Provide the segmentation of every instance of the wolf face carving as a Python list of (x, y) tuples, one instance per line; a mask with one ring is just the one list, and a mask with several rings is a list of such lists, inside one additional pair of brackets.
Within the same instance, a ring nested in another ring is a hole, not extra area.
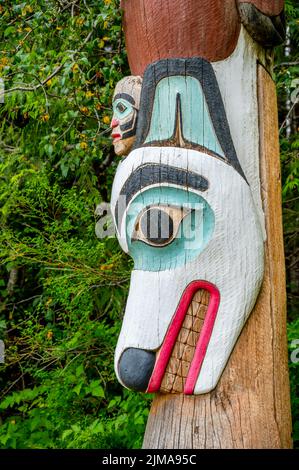
[(115, 369), (119, 380), (126, 387), (141, 391), (195, 394), (206, 393), (216, 386), (237, 339), (255, 303), (263, 277), (263, 231), (251, 189), (236, 153), (218, 83), (212, 65), (202, 58), (160, 60), (147, 67), (143, 78), (137, 129), (133, 149), (118, 167), (113, 186), (111, 206), (118, 237), (122, 248), (135, 260), (124, 319), (115, 354)]

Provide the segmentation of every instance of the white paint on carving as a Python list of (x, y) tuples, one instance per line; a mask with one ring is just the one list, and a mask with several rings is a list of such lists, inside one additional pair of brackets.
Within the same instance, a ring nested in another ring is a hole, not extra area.
[(257, 90), (257, 55), (260, 50), (242, 25), (237, 46), (232, 55), (225, 60), (212, 63), (216, 76), (222, 97), (233, 141), (239, 161), (249, 183), (257, 209), (263, 229), (264, 238), (266, 238), (266, 233), (264, 225), (264, 216), (262, 208), (260, 185), (259, 152), (259, 124)]
[[(215, 230), (211, 240), (203, 252), (196, 258), (184, 266), (175, 269), (156, 272), (133, 271), (125, 315), (115, 354), (115, 367), (117, 375), (118, 361), (123, 351), (130, 347), (153, 350), (159, 350), (184, 290), (192, 280), (206, 280), (216, 285), (220, 292), (221, 299), (217, 316), (209, 344), (195, 388), (195, 394), (206, 393), (215, 387), (230, 355), (236, 341), (255, 303), (263, 277), (264, 253), (262, 229), (250, 188), (243, 178), (231, 166), (220, 160), (198, 151), (167, 147), (161, 148), (150, 147), (133, 151), (119, 166), (113, 185), (112, 206), (113, 211), (122, 186), (134, 169), (145, 163), (161, 163), (192, 171), (206, 178), (211, 184), (206, 192), (195, 191), (207, 201), (215, 215)], [(119, 234), (122, 247), (127, 250), (124, 221)]]

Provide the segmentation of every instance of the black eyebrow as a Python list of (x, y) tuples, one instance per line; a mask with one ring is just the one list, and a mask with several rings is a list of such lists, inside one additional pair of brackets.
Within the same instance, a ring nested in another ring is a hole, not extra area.
[(115, 95), (113, 99), (113, 102), (118, 99), (124, 99), (130, 103), (130, 104), (135, 105), (135, 101), (133, 97), (130, 95), (126, 93), (119, 93)]
[[(145, 187), (158, 183), (168, 183), (177, 185), (202, 191), (206, 191), (209, 187), (209, 183), (207, 179), (202, 176), (188, 170), (178, 168), (163, 164), (146, 164), (141, 166), (131, 174), (121, 189), (120, 194), (115, 207), (115, 219), (118, 227), (120, 226), (125, 210), (128, 204), (132, 199), (135, 194)], [(125, 200), (121, 199), (125, 195)]]

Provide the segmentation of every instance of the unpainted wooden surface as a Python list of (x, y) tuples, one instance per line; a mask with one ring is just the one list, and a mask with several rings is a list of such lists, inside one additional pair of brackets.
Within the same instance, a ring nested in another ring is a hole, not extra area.
[(187, 312), (186, 316), (179, 334), (164, 375), (160, 390), (165, 393), (182, 393), (189, 370), (204, 321), (210, 297), (209, 292), (202, 289), (200, 289), (195, 294)]
[(258, 87), (260, 130), (261, 188), (266, 223), (267, 234), (264, 282), (256, 306), (242, 332), (219, 383), (215, 390), (208, 394), (196, 396), (185, 396), (181, 394), (156, 394), (148, 421), (143, 448), (191, 448), (195, 449), (216, 448), (290, 448), (292, 444), (291, 439), (291, 424), (288, 367), (287, 358), (285, 277), (281, 207), (281, 192), (276, 94), (274, 83), (262, 66), (258, 66)]

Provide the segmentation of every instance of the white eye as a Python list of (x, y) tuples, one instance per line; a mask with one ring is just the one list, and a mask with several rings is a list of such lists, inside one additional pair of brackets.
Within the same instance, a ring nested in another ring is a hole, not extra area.
[(132, 237), (132, 241), (141, 241), (149, 245), (157, 247), (163, 247), (168, 245), (175, 239), (182, 221), (191, 211), (190, 209), (186, 209), (182, 207), (178, 207), (167, 205), (156, 205), (145, 208), (138, 217)]

